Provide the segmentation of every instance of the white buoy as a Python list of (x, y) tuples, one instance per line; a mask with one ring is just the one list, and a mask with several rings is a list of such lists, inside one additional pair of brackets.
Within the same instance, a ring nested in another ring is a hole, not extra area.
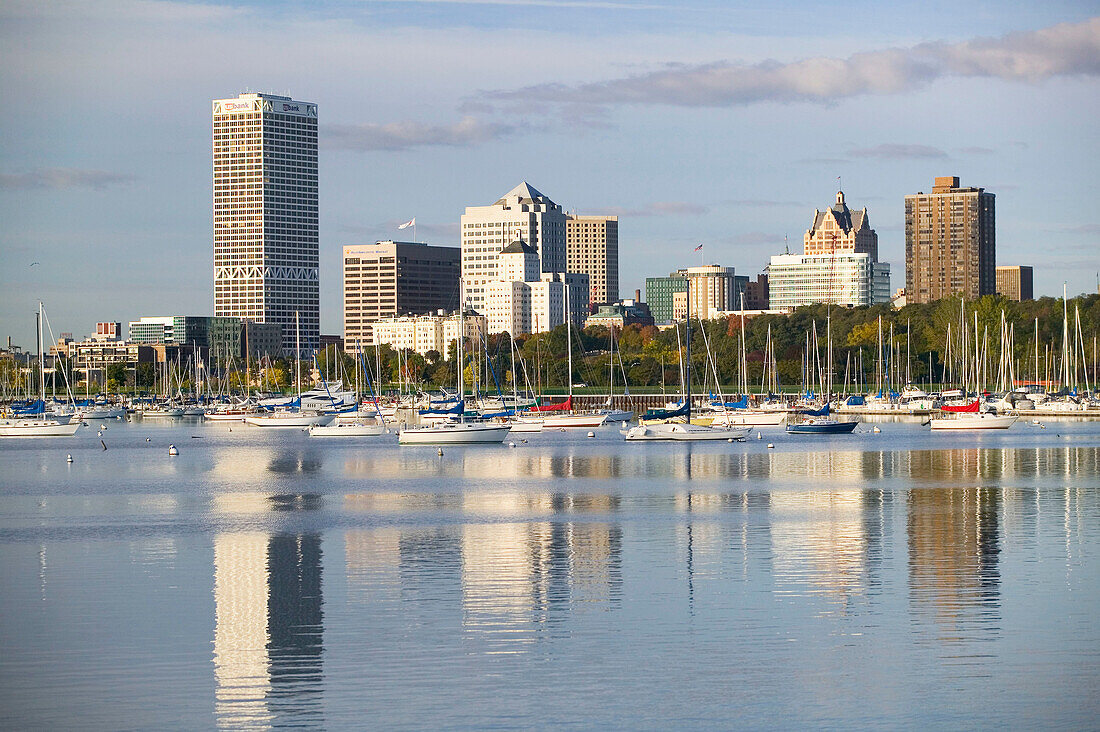
[(768, 443), (767, 446), (768, 449), (772, 449), (774, 448), (774, 444), (770, 443)]
[(509, 447), (514, 448), (516, 447), (516, 443), (513, 441), (511, 441), (508, 443)]
[(67, 461), (68, 463), (72, 463), (73, 462), (73, 458), (71, 454), (67, 454)]
[(179, 454), (177, 449), (174, 444), (173, 444), (169, 446), (169, 450), (168, 452), (169, 456), (176, 456)]
[(107, 425), (105, 424), (103, 424), (101, 428), (101, 430), (105, 430), (108, 429)]
[(732, 438), (728, 438), (727, 441), (728, 443), (732, 443), (733, 441), (733, 439)]
[(587, 437), (590, 438), (594, 438), (595, 436), (594, 432), (590, 431), (587, 433)]
[(757, 435), (757, 439), (759, 440), (762, 439), (762, 434), (758, 431)]
[(563, 427), (559, 429), (562, 432), (566, 432), (566, 428)]
[(880, 433), (882, 431), (881, 430), (878, 426), (874, 426), (872, 430), (872, 432), (876, 433)]
[(443, 456), (444, 453), (442, 447), (441, 447), (439, 448), (438, 449), (438, 454), (439, 456)]
[(147, 443), (148, 442), (151, 442), (151, 438), (146, 438)]

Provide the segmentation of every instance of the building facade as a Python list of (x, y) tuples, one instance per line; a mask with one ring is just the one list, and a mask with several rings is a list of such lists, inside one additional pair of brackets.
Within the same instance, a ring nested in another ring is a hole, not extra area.
[(996, 290), (998, 294), (1015, 301), (1025, 301), (1034, 299), (1033, 282), (1033, 268), (1029, 266), (1000, 266), (996, 267)]
[(348, 245), (343, 248), (344, 347), (347, 353), (354, 353), (362, 346), (373, 346), (375, 342), (372, 327), (376, 321), (401, 315), (430, 313), (441, 309), (449, 312), (457, 310), (459, 301), (460, 248), (443, 247), (411, 242), (380, 241), (370, 245)]
[(767, 274), (759, 274), (754, 282), (750, 280), (747, 284), (745, 294), (745, 309), (752, 310), (765, 310), (769, 308), (769, 286)]
[[(387, 344), (396, 349), (412, 350), (425, 356), (434, 351), (446, 358), (451, 347), (457, 339), (458, 329), (458, 314), (448, 315), (426, 315), (393, 317), (381, 319), (375, 323), (375, 336), (380, 344)], [(486, 321), (485, 317), (469, 311), (463, 318), (463, 329), (468, 339), (482, 339), (486, 332)]]
[(658, 277), (646, 278), (645, 286), (646, 290), (646, 303), (649, 307), (656, 323), (663, 324), (672, 322), (674, 318), (674, 294), (687, 292), (687, 281), (685, 276), (674, 272), (669, 277)]
[(878, 261), (878, 234), (870, 227), (866, 208), (853, 212), (847, 207), (843, 191), (837, 191), (835, 204), (824, 211), (815, 210), (812, 226), (804, 233), (804, 253), (808, 255), (839, 253), (865, 253), (870, 255), (872, 261)]
[(769, 299), (771, 310), (788, 310), (807, 305), (820, 303), (848, 307), (857, 307), (890, 302), (889, 264), (873, 262), (868, 253), (847, 253), (820, 255), (783, 255), (773, 256), (768, 267)]
[(567, 272), (588, 274), (590, 283), (589, 300), (591, 305), (617, 302), (619, 294), (618, 216), (570, 216), (566, 223)]
[(957, 177), (936, 177), (931, 194), (919, 193), (905, 196), (906, 295), (908, 303), (926, 303), (959, 294), (971, 301), (996, 291), (995, 195), (980, 188), (962, 188)]
[(654, 320), (646, 303), (642, 303), (632, 299), (627, 299), (619, 302), (600, 304), (595, 312), (585, 320), (585, 327), (597, 325), (607, 327), (615, 327), (620, 329), (628, 325), (636, 324), (644, 327), (654, 325)]
[(233, 99), (213, 100), (213, 174), (214, 314), (281, 325), (283, 351), (294, 352), (296, 339), (296, 315), (303, 352), (317, 351), (319, 334), (317, 105), (281, 96), (247, 92)]
[(499, 252), (516, 239), (526, 242), (538, 252), (541, 272), (567, 272), (566, 226), (568, 218), (560, 206), (524, 181), (489, 206), (468, 206), (461, 218), (461, 270), (465, 304), (479, 312), (484, 312), (488, 282), (501, 279), (497, 261)]

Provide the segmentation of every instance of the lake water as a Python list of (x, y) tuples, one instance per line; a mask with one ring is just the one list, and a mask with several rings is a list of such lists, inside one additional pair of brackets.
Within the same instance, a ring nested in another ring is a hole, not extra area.
[(625, 444), (614, 429), (515, 436), (516, 446), (398, 447), (394, 436), (353, 441), (235, 425), (111, 421), (100, 439), (94, 426), (69, 439), (0, 440), (0, 725), (5, 729), (260, 729), (276, 727), (383, 729), (652, 729), (785, 727), (1096, 728), (1100, 704), (1100, 422), (1052, 421), (994, 433), (932, 434), (915, 422), (879, 422), (882, 433), (797, 438), (767, 427), (742, 444)]

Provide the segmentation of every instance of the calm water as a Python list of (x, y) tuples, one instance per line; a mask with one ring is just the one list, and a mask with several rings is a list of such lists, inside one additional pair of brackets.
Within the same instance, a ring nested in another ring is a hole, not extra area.
[(881, 422), (882, 432), (832, 438), (789, 437), (773, 429), (742, 444), (624, 444), (615, 430), (525, 435), (517, 447), (398, 447), (393, 437), (353, 442), (238, 426), (107, 422), (104, 452), (94, 426), (72, 439), (0, 441), (0, 728), (325, 728), (632, 728), (801, 727), (1096, 728), (1100, 702), (1100, 423), (1049, 421), (1044, 429), (1021, 423), (1002, 433), (934, 435), (914, 423)]

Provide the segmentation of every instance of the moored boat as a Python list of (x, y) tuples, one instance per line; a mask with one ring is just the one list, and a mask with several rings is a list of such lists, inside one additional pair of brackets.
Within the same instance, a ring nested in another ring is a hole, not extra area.
[(932, 430), (962, 430), (985, 429), (1007, 429), (1019, 419), (1016, 415), (999, 415), (980, 412), (974, 413), (960, 414), (954, 417), (942, 417), (930, 419), (929, 424)]

